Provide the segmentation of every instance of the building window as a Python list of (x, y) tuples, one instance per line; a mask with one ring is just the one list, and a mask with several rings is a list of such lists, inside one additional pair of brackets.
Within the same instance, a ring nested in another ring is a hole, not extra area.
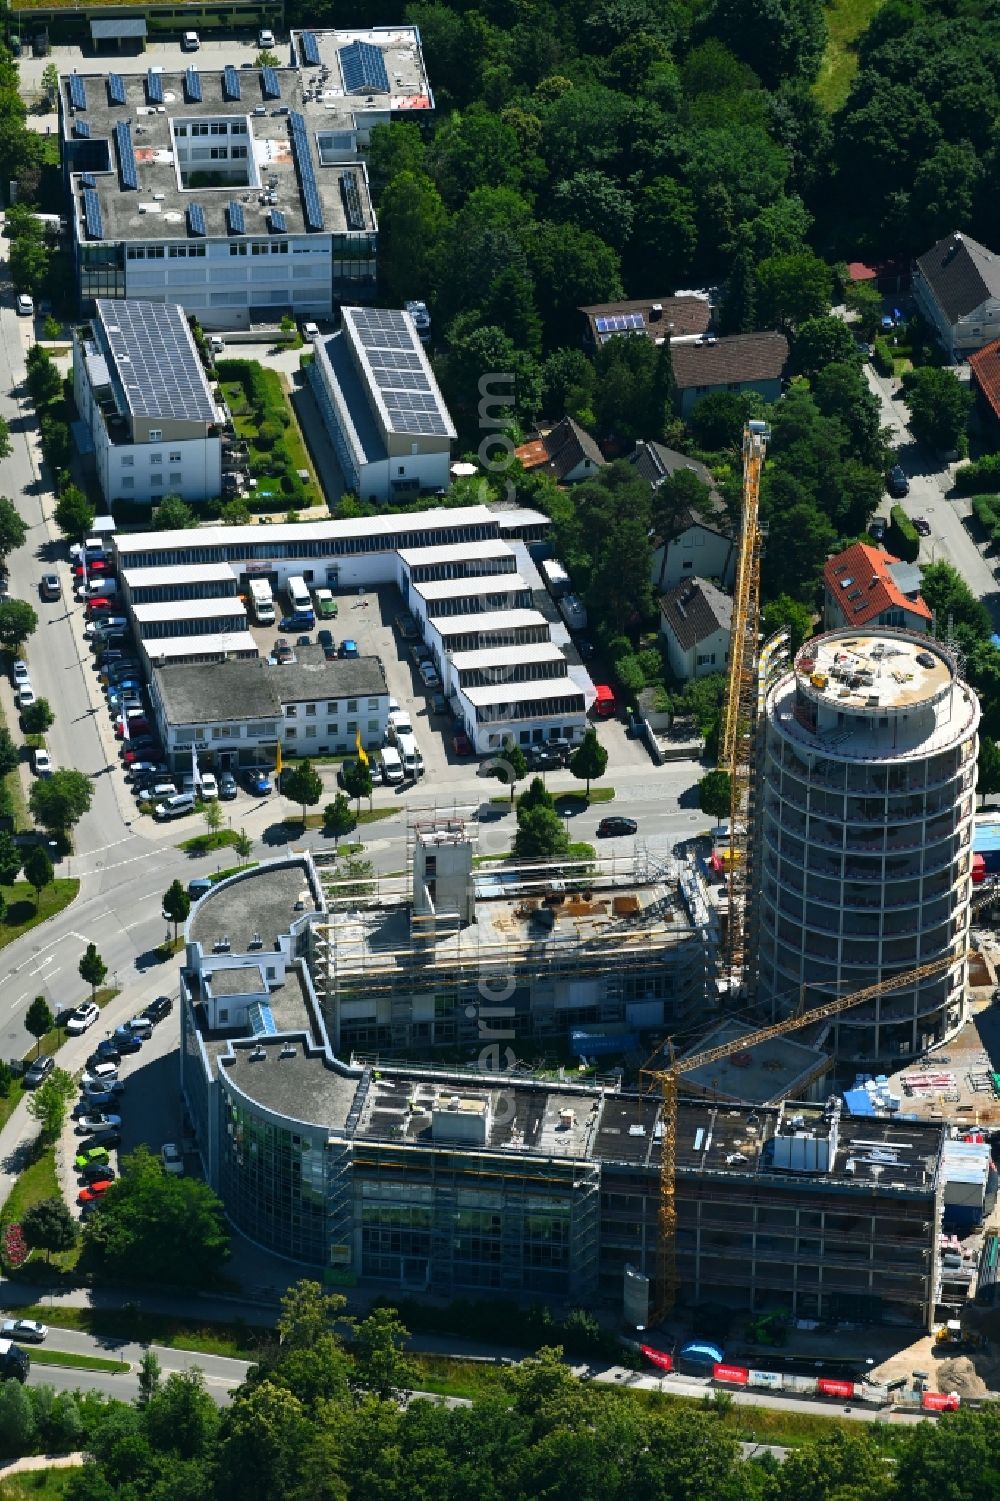
[(317, 711), (317, 707), (314, 703), (306, 704), (306, 713), (307, 717), (315, 717)]
[(697, 657), (697, 665), (701, 666), (715, 664), (715, 653), (711, 654), (699, 654)]
[(162, 454), (150, 454), (150, 464), (162, 464), (163, 460)]
[(183, 482), (183, 475), (181, 471), (171, 471), (169, 477), (170, 486), (180, 486)]
[(120, 482), (123, 489), (134, 489), (134, 478), (130, 477), (123, 477)]
[(369, 719), (367, 723), (368, 728), (368, 732), (377, 734), (379, 729), (379, 721), (376, 719)]
[(317, 734), (317, 728), (315, 725), (306, 726), (305, 734), (307, 738), (315, 738)]
[(405, 466), (398, 466), (398, 474), (401, 476), (405, 474)]
[(182, 453), (179, 451), (173, 451), (169, 453), (169, 463), (182, 463)]
[(224, 1008), (219, 1010), (218, 1015), (219, 1021), (223, 1024), (227, 1023), (229, 1014), (228, 1009)]
[(357, 735), (358, 725), (357, 721), (348, 721), (347, 724), (346, 729), (348, 736), (353, 736)]
[(379, 707), (379, 702), (378, 698), (369, 698), (367, 702), (368, 711), (377, 711)]
[(155, 473), (150, 476), (150, 484), (155, 487), (162, 487), (164, 483), (163, 477), (161, 473)]
[(293, 727), (288, 727), (285, 732), (286, 739), (291, 740), (295, 739), (297, 735), (297, 730)]
[(293, 718), (297, 717), (297, 705), (291, 704), (285, 706), (285, 718)]
[(348, 700), (347, 709), (348, 714), (356, 714), (358, 711), (358, 701), (356, 700)]
[(327, 701), (327, 715), (335, 715), (338, 711), (338, 701)]
[(148, 438), (150, 442), (157, 442), (162, 440), (162, 430), (158, 429), (150, 429), (149, 431)]
[(135, 459), (134, 461), (134, 456), (123, 456), (121, 461), (122, 467), (134, 467)]

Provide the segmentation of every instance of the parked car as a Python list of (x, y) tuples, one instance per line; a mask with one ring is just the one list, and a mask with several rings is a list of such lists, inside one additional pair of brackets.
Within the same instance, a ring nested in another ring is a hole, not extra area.
[(440, 676), (435, 666), (430, 662), (422, 662), (419, 668), (419, 674), (426, 688), (431, 689), (436, 689), (440, 687)]
[(200, 49), (200, 39), (196, 31), (185, 31), (182, 40), (182, 50), (189, 51), (195, 51)]
[(183, 1175), (184, 1169), (183, 1156), (178, 1146), (174, 1142), (163, 1143), (161, 1154), (164, 1170), (167, 1174), (176, 1175)]
[(272, 653), (276, 662), (281, 665), (295, 661), (294, 653), (288, 641), (283, 638), (277, 638)]
[(86, 1066), (89, 1071), (97, 1065), (104, 1062), (119, 1063), (121, 1058), (121, 1053), (112, 1038), (105, 1038), (98, 1045), (94, 1052), (88, 1057)]
[(597, 827), (597, 836), (602, 837), (617, 837), (635, 835), (638, 827), (637, 822), (630, 818), (618, 815), (602, 818)]
[(29, 682), (30, 678), (29, 670), (26, 662), (21, 659), (16, 659), (12, 666), (11, 674), (13, 682), (16, 686), (20, 686)]
[(119, 1130), (123, 1121), (120, 1115), (86, 1112), (77, 1119), (77, 1123), (75, 1128), (76, 1134), (83, 1136), (108, 1130)]
[(395, 628), (404, 640), (415, 640), (418, 634), (418, 628), (412, 616), (406, 611), (396, 616), (394, 622)]
[(908, 478), (901, 466), (897, 464), (891, 468), (888, 479), (888, 486), (889, 494), (895, 498), (904, 498), (909, 492), (910, 487)]
[(930, 535), (932, 529), (930, 523), (923, 517), (914, 517), (912, 523), (919, 536), (925, 537)]
[(429, 712), (433, 715), (442, 715), (448, 712), (448, 704), (442, 692), (436, 691), (431, 694), (429, 708)]
[(145, 713), (127, 710), (115, 720), (114, 727), (115, 737), (120, 740), (124, 739), (126, 731), (126, 720), (130, 739), (133, 734), (144, 736), (150, 733), (153, 727), (151, 722)]
[(121, 1054), (132, 1054), (140, 1051), (142, 1044), (142, 1038), (132, 1030), (128, 1024), (123, 1024), (115, 1029), (113, 1036), (114, 1044)]
[(544, 746), (528, 747), (525, 753), (528, 766), (530, 770), (551, 770), (559, 768), (564, 764), (562, 755), (557, 751)]
[(340, 643), (338, 650), (338, 656), (343, 659), (353, 659), (359, 657), (360, 653), (355, 639), (347, 638)]
[(267, 28), (261, 28), (258, 32), (258, 50), (272, 50), (275, 46), (275, 36), (272, 30)]
[(153, 1025), (149, 1018), (138, 1013), (126, 1023), (127, 1027), (135, 1037), (146, 1040), (152, 1036)]
[(459, 756), (467, 756), (472, 754), (473, 747), (465, 731), (463, 730), (455, 733), (452, 738), (452, 747), (455, 754)]
[(150, 1021), (154, 1026), (171, 1014), (173, 1007), (173, 1001), (171, 997), (162, 995), (157, 997), (144, 1008), (142, 1016)]
[(312, 612), (301, 611), (289, 614), (282, 618), (280, 622), (280, 631), (292, 634), (309, 629), (315, 625), (315, 618)]
[(308, 647), (312, 645), (312, 639), (310, 635), (306, 634), (301, 634), (296, 639), (296, 646), (301, 647)]
[(34, 704), (37, 697), (33, 688), (30, 682), (24, 682), (19, 689), (16, 696), (18, 706), (21, 711)]
[(101, 1110), (107, 1105), (111, 1105), (125, 1090), (125, 1085), (123, 1081), (116, 1079), (102, 1083), (82, 1085), (82, 1096), (87, 1102), (89, 1108)]
[(248, 789), (253, 795), (262, 796), (269, 794), (272, 790), (270, 781), (264, 770), (252, 770), (247, 773), (246, 781)]
[(85, 1002), (76, 1007), (66, 1024), (66, 1030), (71, 1035), (80, 1035), (87, 1031), (100, 1018), (100, 1009), (94, 1002)]
[(331, 632), (327, 629), (321, 629), (317, 634), (317, 643), (322, 647), (326, 661), (331, 661), (336, 659), (336, 645), (335, 640)]
[(109, 1182), (115, 1180), (116, 1174), (107, 1162), (102, 1164), (94, 1164), (82, 1170), (79, 1175), (89, 1184), (100, 1182)]
[(61, 585), (57, 574), (49, 573), (42, 576), (39, 586), (39, 593), (41, 600), (49, 602), (59, 600), (61, 596)]
[(23, 1343), (42, 1343), (47, 1337), (49, 1330), (47, 1325), (38, 1321), (27, 1319), (9, 1319), (0, 1323), (0, 1338), (17, 1341)]
[(219, 798), (219, 787), (213, 772), (202, 771), (200, 777), (200, 795), (203, 801), (213, 801)]
[(23, 1080), (24, 1087), (30, 1089), (37, 1088), (49, 1075), (55, 1069), (55, 1058), (49, 1055), (42, 1055), (32, 1061), (25, 1073)]
[(109, 1061), (97, 1064), (92, 1070), (85, 1070), (81, 1078), (81, 1087), (87, 1089), (91, 1087), (108, 1088), (118, 1081), (118, 1065)]
[(868, 530), (871, 537), (877, 543), (881, 543), (886, 535), (887, 525), (885, 518), (877, 516), (871, 520)]
[(75, 1156), (74, 1163), (75, 1168), (80, 1171), (93, 1164), (106, 1164), (109, 1160), (109, 1153), (107, 1148), (103, 1146), (95, 1146), (84, 1148)]
[(236, 781), (231, 772), (223, 770), (218, 777), (218, 795), (221, 800), (229, 801), (236, 799), (238, 791)]
[(187, 894), (193, 901), (198, 900), (213, 889), (214, 883), (208, 878), (195, 878), (188, 882), (187, 890)]
[(19, 316), (33, 316), (34, 312), (34, 304), (33, 299), (29, 294), (21, 293), (16, 296), (16, 310)]
[(138, 782), (151, 778), (165, 778), (169, 773), (169, 769), (164, 763), (137, 760), (128, 764), (125, 768), (125, 777), (127, 781)]
[(80, 1205), (86, 1205), (96, 1201), (112, 1186), (111, 1179), (106, 1178), (91, 1183), (78, 1194), (77, 1201)]
[(47, 777), (51, 775), (53, 770), (53, 763), (49, 752), (39, 747), (33, 753), (33, 770), (35, 775), (39, 777)]

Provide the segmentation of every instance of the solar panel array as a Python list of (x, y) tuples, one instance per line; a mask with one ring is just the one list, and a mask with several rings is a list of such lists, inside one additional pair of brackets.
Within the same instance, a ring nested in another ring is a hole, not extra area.
[(98, 301), (97, 310), (130, 405), (137, 415), (212, 422), (216, 414), (183, 312), (171, 304), (128, 300)]
[(106, 79), (109, 104), (116, 106), (125, 106), (126, 98), (124, 78), (116, 73), (109, 73)]
[(450, 429), (438, 395), (428, 373), (426, 363), (419, 349), (414, 347), (414, 335), (403, 314), (397, 310), (374, 309), (354, 309), (351, 316), (393, 431), (426, 436), (447, 436)]
[(345, 90), (349, 93), (390, 93), (389, 80), (383, 53), (376, 45), (362, 41), (356, 41), (338, 49)]
[(308, 231), (323, 231), (324, 219), (305, 119), (301, 112), (294, 111), (289, 114), (289, 131), (302, 192), (305, 224)]
[(224, 68), (223, 77), (223, 98), (228, 102), (239, 101), (241, 97), (241, 86), (239, 74), (236, 68), (230, 64)]
[(363, 230), (365, 226), (365, 219), (356, 176), (352, 171), (346, 170), (340, 173), (339, 180), (347, 225), (350, 230)]
[(86, 111), (87, 107), (86, 87), (84, 78), (75, 73), (69, 76), (69, 92), (71, 104), (74, 110)]
[(146, 90), (149, 103), (156, 104), (163, 103), (163, 84), (162, 75), (150, 68), (146, 76)]
[(273, 67), (263, 67), (261, 71), (261, 85), (263, 97), (267, 99), (277, 99), (281, 97), (280, 84), (277, 72)]
[(242, 203), (237, 200), (230, 200), (227, 206), (227, 219), (229, 234), (244, 234), (246, 230), (244, 209)]
[(304, 63), (309, 66), (318, 66), (321, 62), (317, 38), (314, 33), (307, 31), (302, 34), (302, 54)]
[(202, 102), (202, 83), (198, 70), (193, 67), (189, 67), (185, 70), (184, 81), (185, 94), (188, 102)]
[(269, 213), (269, 226), (272, 233), (287, 233), (287, 222), (284, 212), (278, 209), (272, 208)]
[(126, 121), (120, 121), (115, 124), (115, 137), (119, 160), (120, 179), (123, 188), (137, 190), (139, 186), (137, 168), (130, 124)]
[(97, 192), (91, 188), (86, 190), (83, 195), (83, 200), (85, 227), (88, 238), (95, 240), (103, 239), (103, 219), (100, 201)]
[(77, 138), (89, 138), (91, 134), (91, 128), (89, 122), (80, 120), (76, 120), (73, 125), (73, 135)]
[(96, 178), (94, 174), (90, 173), (83, 173), (80, 178), (80, 184), (83, 189), (96, 189)]
[(187, 206), (186, 213), (188, 231), (191, 236), (205, 237), (207, 232), (203, 207), (197, 203), (192, 203)]
[(594, 321), (596, 331), (600, 334), (637, 331), (645, 330), (645, 319), (643, 314), (639, 312), (630, 312), (622, 314), (595, 317)]

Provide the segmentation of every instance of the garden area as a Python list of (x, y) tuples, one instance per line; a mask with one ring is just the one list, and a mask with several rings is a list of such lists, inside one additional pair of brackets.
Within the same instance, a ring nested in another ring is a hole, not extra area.
[[(248, 510), (287, 513), (326, 504), (279, 372), (265, 368), (255, 361), (227, 359), (217, 361), (216, 369), (222, 393), (233, 417), (237, 434), (248, 444), (250, 476), (256, 481), (256, 490), (247, 499)], [(308, 475), (307, 480), (301, 477), (300, 470)]]

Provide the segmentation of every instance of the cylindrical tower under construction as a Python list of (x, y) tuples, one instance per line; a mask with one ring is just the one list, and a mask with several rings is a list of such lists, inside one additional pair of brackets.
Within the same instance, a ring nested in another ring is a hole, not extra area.
[(790, 670), (772, 687), (766, 698), (762, 772), (757, 801), (758, 999), (776, 1015), (830, 1001), (953, 952), (956, 960), (947, 970), (843, 1014), (830, 1022), (825, 1040), (845, 1065), (896, 1064), (953, 1033), (964, 1021), (967, 965), (964, 955), (969, 919), (979, 701), (959, 676), (954, 658), (940, 644), (916, 633), (882, 628), (829, 632), (802, 645)]

